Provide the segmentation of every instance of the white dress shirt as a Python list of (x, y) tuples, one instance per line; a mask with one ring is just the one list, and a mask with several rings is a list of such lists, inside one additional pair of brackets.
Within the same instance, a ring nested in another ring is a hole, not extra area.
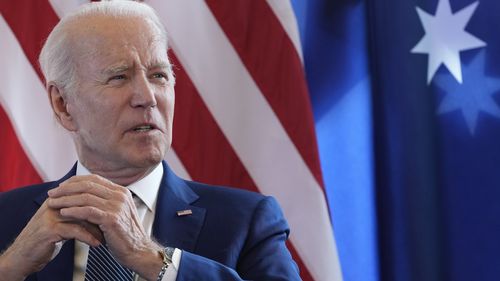
[[(163, 173), (163, 168), (160, 162), (150, 174), (126, 187), (135, 195), (134, 200), (139, 218), (142, 222), (144, 228), (147, 234), (151, 236), (156, 207), (157, 197)], [(79, 241), (75, 240), (75, 263), (73, 275), (73, 281), (84, 281), (84, 278), (88, 255), (89, 246), (86, 244)], [(168, 267), (166, 272), (161, 281), (175, 281), (177, 276), (177, 271), (179, 266), (182, 253), (179, 249), (175, 249), (172, 259), (172, 265)], [(88, 175), (91, 173), (78, 160), (76, 175)], [(136, 281), (144, 281), (144, 279), (135, 274), (133, 279)]]

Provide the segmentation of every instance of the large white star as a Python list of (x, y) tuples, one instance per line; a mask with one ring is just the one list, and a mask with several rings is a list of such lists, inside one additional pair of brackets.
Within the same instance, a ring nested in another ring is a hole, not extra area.
[(418, 7), (416, 9), (425, 31), (425, 35), (410, 52), (415, 53), (428, 54), (428, 62), (427, 83), (429, 84), (434, 76), (440, 65), (444, 64), (459, 83), (462, 83), (462, 73), (459, 52), (462, 51), (486, 46), (486, 43), (464, 30), (467, 24), (478, 5), (478, 1), (473, 3), (452, 15), (449, 0), (439, 0), (437, 10), (435, 16), (431, 15)]

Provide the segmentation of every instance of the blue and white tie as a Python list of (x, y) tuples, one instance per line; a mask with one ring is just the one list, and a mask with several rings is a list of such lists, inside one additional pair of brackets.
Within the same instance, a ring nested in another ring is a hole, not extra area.
[(85, 281), (133, 281), (133, 272), (130, 270), (120, 265), (114, 258), (111, 254), (106, 246), (102, 245), (98, 247), (89, 247), (89, 251), (85, 276)]

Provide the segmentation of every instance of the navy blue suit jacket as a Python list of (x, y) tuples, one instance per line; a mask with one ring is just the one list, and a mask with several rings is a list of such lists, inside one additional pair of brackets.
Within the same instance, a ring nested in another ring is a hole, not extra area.
[[(164, 172), (158, 197), (156, 213), (153, 228), (153, 236), (163, 245), (183, 249), (177, 280), (300, 280), (298, 269), (285, 245), (289, 230), (287, 223), (277, 203), (273, 198), (250, 192), (236, 189), (212, 186), (184, 180), (176, 176), (164, 162)], [(6, 249), (14, 240), (47, 197), (47, 191), (75, 174), (76, 166), (64, 177), (57, 181), (22, 188), (0, 194), (0, 251)], [(65, 243), (60, 252), (43, 270), (30, 276), (25, 280), (52, 281), (72, 281), (74, 258), (74, 240)], [(186, 216), (177, 216), (177, 211), (191, 209), (194, 214)]]

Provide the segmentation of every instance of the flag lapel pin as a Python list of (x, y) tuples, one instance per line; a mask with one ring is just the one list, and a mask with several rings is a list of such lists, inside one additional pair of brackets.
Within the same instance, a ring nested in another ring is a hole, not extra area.
[(180, 210), (176, 212), (178, 217), (182, 216), (192, 215), (190, 214), (192, 214), (192, 210), (191, 209), (188, 209), (184, 210)]

